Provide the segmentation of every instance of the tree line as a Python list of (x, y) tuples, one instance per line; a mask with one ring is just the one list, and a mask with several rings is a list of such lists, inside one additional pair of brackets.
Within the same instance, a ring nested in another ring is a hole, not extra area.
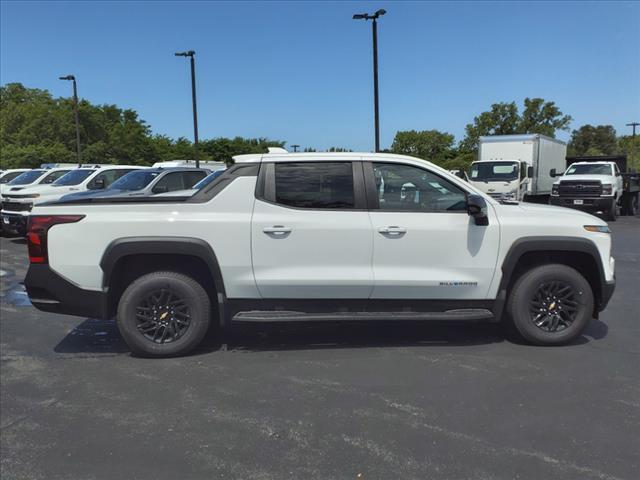
[[(35, 88), (27, 88), (18, 82), (0, 87), (0, 164), (1, 168), (24, 167), (36, 167), (43, 163), (72, 163), (76, 161), (76, 141), (71, 98), (53, 98), (48, 91)], [(456, 144), (454, 135), (437, 130), (409, 131), (398, 131), (388, 152), (410, 155), (428, 160), (449, 169), (460, 168), (465, 169), (476, 158), (479, 136), (491, 135), (538, 133), (555, 138), (557, 131), (570, 131), (571, 116), (563, 113), (555, 103), (541, 98), (526, 98), (521, 110), (515, 102), (496, 103), (465, 126), (465, 137)], [(134, 110), (121, 108), (115, 105), (94, 105), (82, 99), (79, 103), (80, 131), (83, 162), (149, 165), (157, 161), (194, 158), (193, 142), (183, 137), (173, 139), (164, 135), (154, 135), (150, 127)], [(619, 136), (611, 125), (585, 125), (572, 132), (568, 148), (569, 155), (627, 154), (633, 166), (640, 166), (640, 137)], [(201, 159), (231, 162), (234, 155), (266, 152), (269, 146), (285, 147), (286, 141), (263, 138), (220, 138), (200, 140), (199, 149)], [(343, 147), (332, 147), (326, 151), (351, 151)], [(317, 151), (312, 147), (305, 147), (302, 151)]]

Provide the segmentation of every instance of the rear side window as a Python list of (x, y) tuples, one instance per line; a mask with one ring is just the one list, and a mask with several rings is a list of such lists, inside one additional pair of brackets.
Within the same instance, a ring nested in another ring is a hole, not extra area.
[(167, 174), (159, 180), (153, 188), (153, 192), (156, 193), (168, 192), (185, 189), (184, 184), (184, 172), (174, 172)]
[(351, 162), (302, 162), (298, 163), (275, 163), (275, 203), (298, 208), (323, 209), (347, 209), (355, 207), (353, 171)]

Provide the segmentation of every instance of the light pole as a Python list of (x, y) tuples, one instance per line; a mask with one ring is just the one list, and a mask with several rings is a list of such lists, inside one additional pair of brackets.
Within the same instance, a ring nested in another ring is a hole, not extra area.
[(77, 89), (76, 80), (74, 75), (60, 76), (59, 80), (72, 81), (73, 87), (73, 107), (75, 119), (77, 159), (79, 167), (82, 166), (80, 136), (79, 116), (78, 109), (78, 104)]
[(386, 10), (380, 9), (372, 15), (366, 14), (354, 14), (352, 18), (355, 20), (372, 20), (373, 52), (373, 65), (374, 87), (374, 110), (375, 132), (375, 152), (380, 152), (379, 129), (379, 107), (378, 84), (378, 63), (377, 40), (377, 18), (386, 14)]
[(191, 79), (192, 95), (192, 107), (193, 111), (194, 133), (194, 153), (196, 164), (196, 168), (199, 168), (199, 156), (198, 133), (197, 115), (196, 94), (195, 67), (195, 51), (190, 50), (185, 52), (179, 52), (175, 53), (175, 56), (181, 56), (190, 58)]

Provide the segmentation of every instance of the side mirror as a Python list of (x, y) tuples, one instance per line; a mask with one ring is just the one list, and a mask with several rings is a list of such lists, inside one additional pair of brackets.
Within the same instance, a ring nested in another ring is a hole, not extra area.
[(488, 220), (487, 209), (487, 205), (485, 200), (481, 195), (469, 194), (467, 200), (467, 211), (469, 215), (474, 218), (476, 225), (485, 226), (489, 224)]
[(528, 166), (527, 171), (527, 177), (529, 178), (533, 178), (534, 174), (534, 170), (533, 166)]
[(554, 168), (550, 170), (550, 176), (553, 177), (554, 177), (558, 176), (556, 172), (556, 169)]
[(167, 186), (157, 186), (153, 188), (153, 192), (154, 194), (165, 193), (169, 192), (169, 190)]
[(96, 190), (105, 188), (105, 180), (100, 178), (100, 179), (93, 180), (91, 189), (96, 189)]

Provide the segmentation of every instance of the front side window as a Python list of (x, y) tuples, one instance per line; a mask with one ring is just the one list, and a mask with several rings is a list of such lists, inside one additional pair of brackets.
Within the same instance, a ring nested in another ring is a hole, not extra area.
[(293, 207), (315, 209), (351, 209), (355, 207), (353, 172), (351, 162), (303, 162), (295, 163), (275, 163), (275, 201), (280, 204)]
[(100, 172), (96, 177), (92, 179), (88, 186), (87, 185), (88, 189), (93, 189), (106, 188), (113, 184), (117, 180), (126, 174), (132, 171), (128, 169), (110, 169)]
[(132, 191), (141, 190), (151, 183), (161, 172), (153, 171), (137, 170), (122, 176), (112, 184), (110, 188), (119, 190)]
[(50, 173), (43, 178), (40, 182), (42, 184), (50, 184), (52, 183), (70, 171), (68, 170), (59, 170)]
[(69, 172), (61, 177), (52, 184), (54, 186), (70, 186), (77, 185), (83, 182), (88, 177), (96, 171), (93, 169), (77, 169)]
[(414, 166), (392, 163), (373, 163), (373, 168), (380, 210), (431, 212), (443, 212), (466, 211), (466, 196), (463, 190), (439, 176), (426, 170)]

